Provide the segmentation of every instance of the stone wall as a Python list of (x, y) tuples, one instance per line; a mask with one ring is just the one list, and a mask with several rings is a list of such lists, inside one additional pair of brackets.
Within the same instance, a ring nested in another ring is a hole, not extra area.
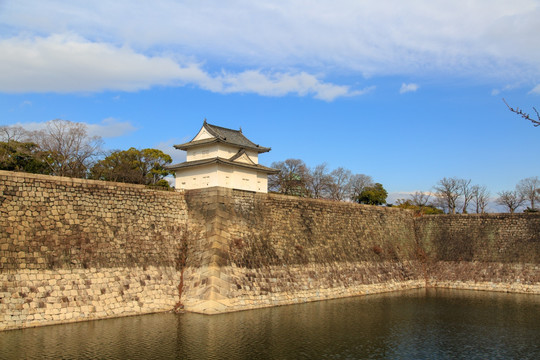
[(540, 294), (540, 214), (523, 214), (482, 214), (427, 216), (416, 219), (417, 239), (426, 256), (428, 268), (428, 276), (427, 281), (430, 286), (482, 290), (492, 290)]
[[(186, 309), (204, 313), (215, 313), (317, 300), (427, 286), (434, 286), (469, 289), (519, 292), (540, 294), (540, 216), (535, 214), (495, 214), (416, 217), (412, 212), (406, 210), (276, 195), (259, 194), (220, 188), (191, 191), (187, 199), (190, 215), (208, 225), (207, 249), (208, 261), (203, 273), (186, 285)], [(199, 286), (198, 290), (189, 286)]]
[(153, 190), (140, 186), (0, 171), (0, 330), (170, 310), (181, 303), (186, 310), (209, 314), (428, 286), (535, 293), (540, 295), (540, 214), (445, 215), (417, 217), (407, 210), (248, 192), (221, 188), (175, 192)]
[[(268, 194), (253, 193), (220, 188), (211, 188), (189, 192), (187, 199), (190, 216), (208, 225), (208, 248), (209, 260), (204, 269), (203, 276), (188, 282), (185, 291), (189, 295), (185, 300), (186, 309), (204, 313), (215, 313), (365, 294), (424, 286), (423, 265), (417, 261), (414, 220), (412, 212), (396, 209)], [(204, 291), (200, 288), (201, 282), (205, 284)]]
[(183, 194), (148, 189), (142, 186), (0, 171), (0, 330), (51, 323), (170, 310), (178, 300), (177, 286), (179, 281), (178, 265), (181, 241), (187, 229), (187, 211)]
[(435, 215), (424, 216), (416, 219), (419, 241), (429, 257), (435, 261), (452, 261), (518, 263), (533, 263), (540, 264), (540, 213), (521, 213), (519, 214), (468, 214), (439, 216)]

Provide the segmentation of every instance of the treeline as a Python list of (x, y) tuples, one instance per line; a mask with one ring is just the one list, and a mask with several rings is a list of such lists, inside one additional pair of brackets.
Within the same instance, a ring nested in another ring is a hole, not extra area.
[(342, 201), (352, 201), (364, 204), (393, 206), (401, 208), (414, 210), (420, 213), (429, 214), (486, 213), (489, 209), (489, 205), (494, 203), (503, 207), (507, 211), (512, 213), (523, 208), (524, 212), (537, 212), (540, 201), (540, 178), (532, 177), (521, 180), (516, 186), (515, 190), (498, 192), (498, 197), (493, 198), (485, 185), (472, 184), (472, 180), (453, 177), (440, 179), (431, 191), (418, 191), (404, 199), (398, 199), (395, 204), (387, 204), (387, 192), (381, 183), (374, 182), (372, 177), (364, 174), (353, 174), (350, 170), (340, 167), (330, 171), (325, 163), (310, 168), (301, 159), (288, 159), (284, 161), (272, 163), (271, 167), (279, 170), (279, 173), (269, 176), (269, 191), (287, 195)]
[(269, 191), (282, 194), (305, 197), (323, 199), (329, 199), (339, 201), (352, 201), (364, 204), (377, 205), (382, 205), (386, 203), (387, 193), (382, 184), (374, 182), (371, 176), (363, 174), (353, 174), (350, 170), (340, 167), (330, 171), (326, 164), (320, 164), (311, 169), (301, 159), (288, 159), (284, 161), (271, 163), (271, 167), (279, 170), (279, 173), (269, 176), (268, 182)]
[(169, 188), (169, 183), (163, 178), (172, 173), (164, 167), (173, 161), (170, 156), (157, 149), (137, 149), (119, 150), (104, 152), (102, 148), (103, 140), (98, 136), (90, 136), (86, 124), (62, 120), (52, 120), (47, 122), (42, 130), (36, 131), (29, 131), (19, 126), (0, 126), (0, 170), (7, 170), (61, 176), (141, 184), (161, 188)]
[(470, 179), (463, 179), (455, 177), (441, 179), (434, 187), (432, 193), (424, 192), (418, 192), (412, 195), (410, 201), (418, 205), (425, 204), (440, 209), (446, 213), (454, 214), (459, 213), (465, 214), (470, 213), (483, 213), (488, 212), (489, 204), (492, 202), (502, 207), (508, 212), (513, 213), (519, 210), (526, 212), (539, 212), (538, 205), (540, 202), (540, 180), (537, 176), (523, 179), (519, 181), (514, 190), (502, 191), (497, 193), (497, 197), (492, 198), (490, 193), (486, 186), (472, 184)]
[[(90, 136), (86, 124), (60, 120), (53, 120), (46, 123), (41, 131), (29, 131), (19, 126), (0, 126), (0, 170), (5, 170), (139, 184), (161, 188), (170, 188), (165, 176), (175, 175), (164, 167), (173, 161), (170, 156), (157, 149), (138, 149), (134, 148), (104, 152), (102, 148), (103, 140), (98, 136)], [(540, 201), (540, 180), (538, 176), (522, 179), (513, 190), (500, 191), (493, 199), (486, 186), (473, 184), (470, 179), (464, 179), (453, 177), (440, 179), (431, 191), (413, 193), (406, 199), (398, 199), (396, 204), (387, 204), (387, 193), (382, 184), (374, 181), (372, 177), (364, 174), (353, 174), (350, 170), (340, 167), (330, 171), (326, 163), (310, 168), (301, 159), (288, 159), (280, 162), (274, 162), (271, 166), (280, 171), (276, 174), (269, 176), (269, 191), (288, 195), (342, 201), (351, 201), (365, 204), (395, 206), (408, 209), (412, 209), (425, 214), (446, 213), (484, 213), (488, 211), (490, 203), (495, 203), (511, 213), (518, 211), (537, 212)]]

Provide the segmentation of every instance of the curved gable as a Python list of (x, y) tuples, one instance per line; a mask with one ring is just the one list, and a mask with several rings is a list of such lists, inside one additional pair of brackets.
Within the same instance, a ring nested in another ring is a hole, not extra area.
[(200, 130), (199, 132), (191, 141), (203, 140), (208, 139), (212, 139), (216, 137), (213, 135), (203, 126)]

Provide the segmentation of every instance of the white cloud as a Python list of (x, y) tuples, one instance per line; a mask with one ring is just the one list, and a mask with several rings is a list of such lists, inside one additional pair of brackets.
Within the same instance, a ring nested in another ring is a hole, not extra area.
[(57, 32), (71, 32), (94, 41), (115, 44), (129, 44), (132, 48), (149, 54), (158, 49), (166, 49), (179, 57), (188, 57), (220, 64), (227, 63), (234, 66), (287, 69), (294, 68), (302, 70), (335, 68), (367, 75), (424, 74), (430, 72), (452, 76), (464, 74), (490, 78), (524, 76), (540, 73), (540, 50), (538, 34), (540, 30), (540, 3), (536, 0), (475, 0), (459, 3), (437, 0), (396, 0), (372, 1), (340, 0), (332, 1), (312, 0), (307, 4), (305, 0), (275, 1), (234, 1), (180, 2), (172, 0), (153, 2), (130, 0), (79, 2), (60, 0), (41, 1), (20, 0), (3, 5), (0, 17), (7, 33), (51, 34)]
[[(94, 124), (84, 123), (86, 125), (89, 136), (99, 136), (104, 138), (108, 138), (119, 137), (127, 134), (136, 130), (134, 126), (128, 122), (121, 122), (113, 118), (106, 118), (98, 124)], [(19, 126), (23, 127), (26, 131), (38, 131), (43, 130), (46, 126), (47, 122), (31, 122), (27, 123), (17, 123), (13, 126)]]
[(532, 94), (540, 94), (540, 84), (536, 85), (533, 89), (531, 89), (529, 93)]
[(503, 92), (514, 90), (518, 88), (524, 84), (522, 83), (513, 83), (511, 84), (507, 84), (502, 87), (503, 88), (498, 88), (492, 89), (491, 94), (491, 95), (495, 96), (499, 95)]
[(338, 97), (362, 95), (366, 90), (351, 90), (349, 86), (337, 85), (321, 81), (316, 77), (305, 72), (291, 73), (264, 73), (258, 70), (248, 70), (237, 73), (220, 72), (217, 76), (204, 71), (198, 64), (179, 65), (170, 58), (156, 56), (152, 57), (140, 54), (127, 47), (117, 47), (103, 43), (93, 43), (76, 36), (53, 35), (46, 38), (13, 38), (0, 40), (0, 69), (5, 70), (0, 73), (0, 91), (9, 93), (32, 92), (94, 92), (108, 90), (134, 91), (158, 85), (178, 86), (187, 85), (194, 85), (207, 90), (222, 93), (252, 93), (268, 96), (281, 96), (289, 94), (308, 95), (327, 101), (331, 101)]
[(420, 192), (429, 195), (430, 202), (431, 201), (435, 200), (435, 193), (428, 191), (417, 190), (415, 191), (403, 191), (393, 192), (389, 193), (387, 199), (387, 203), (396, 204), (398, 199), (403, 199), (407, 200), (411, 198), (415, 193)]
[(46, 122), (32, 122), (28, 123), (16, 123), (12, 125), (15, 126), (19, 126), (28, 131), (39, 131), (44, 129), (45, 127)]
[(238, 74), (225, 74), (214, 78), (213, 85), (208, 89), (224, 93), (254, 93), (267, 96), (283, 96), (292, 93), (297, 94), (300, 96), (313, 95), (315, 98), (327, 101), (331, 101), (338, 97), (349, 96), (355, 96), (365, 94), (370, 89), (351, 91), (349, 86), (336, 85), (322, 82), (312, 75), (302, 72), (295, 74), (282, 73), (264, 74), (259, 71), (249, 70)]
[(388, 204), (393, 204), (395, 205), (399, 199), (407, 199), (415, 192), (389, 192), (386, 200)]
[(181, 139), (173, 138), (159, 143), (153, 148), (160, 150), (164, 153), (169, 155), (172, 159), (172, 164), (180, 163), (186, 161), (186, 152), (181, 150), (175, 149), (174, 145), (185, 143), (191, 139), (185, 138)]
[(127, 134), (137, 130), (131, 123), (125, 121), (123, 122), (111, 117), (102, 120), (100, 124), (86, 124), (88, 129), (88, 134), (92, 136), (96, 135), (105, 138), (110, 138), (119, 137)]
[(442, 0), (389, 0), (377, 1), (337, 0), (332, 2), (311, 0), (308, 7), (305, 0), (275, 1), (234, 1), (180, 2), (172, 0), (153, 2), (134, 0), (95, 0), (91, 2), (20, 0), (3, 4), (0, 19), (4, 39), (0, 41), (0, 92), (59, 92), (117, 90), (134, 91), (158, 85), (171, 86), (191, 85), (220, 93), (243, 92), (272, 96), (294, 94), (327, 100), (362, 94), (364, 90), (355, 90), (346, 85), (334, 84), (330, 75), (371, 77), (391, 75), (453, 77), (459, 76), (507, 81), (527, 82), (540, 77), (540, 2), (536, 0), (473, 0), (458, 4)]
[(402, 94), (410, 92), (416, 92), (418, 89), (419, 87), (420, 86), (414, 83), (410, 83), (408, 84), (402, 83), (399, 93)]
[(46, 38), (23, 38), (19, 37), (0, 40), (0, 91), (9, 93), (30, 92), (74, 92), (81, 91), (88, 92), (112, 89), (117, 90), (132, 91), (147, 88), (154, 85), (171, 83), (171, 73), (177, 73), (179, 69), (178, 65), (170, 59), (159, 57), (148, 57), (134, 52), (126, 47), (118, 48), (108, 44), (87, 42), (79, 37), (62, 35), (53, 35)]

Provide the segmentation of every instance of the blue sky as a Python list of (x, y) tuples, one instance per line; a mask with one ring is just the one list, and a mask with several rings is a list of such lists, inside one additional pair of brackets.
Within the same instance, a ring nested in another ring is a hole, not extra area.
[(102, 136), (108, 149), (157, 147), (170, 153), (179, 162), (184, 155), (171, 147), (194, 137), (205, 118), (212, 124), (241, 129), (250, 139), (273, 150), (259, 159), (266, 165), (289, 158), (301, 158), (311, 167), (324, 162), (332, 169), (340, 166), (372, 176), (397, 198), (418, 190), (429, 191), (441, 177), (462, 177), (489, 188), (492, 193), (513, 188), (520, 179), (540, 175), (538, 149), (540, 130), (508, 111), (502, 99), (529, 112), (540, 105), (540, 0), (444, 1), (216, 1), (56, 1), (0, 1), (0, 125), (18, 124), (29, 129), (39, 128), (46, 121), (59, 118), (88, 124), (91, 132)]

